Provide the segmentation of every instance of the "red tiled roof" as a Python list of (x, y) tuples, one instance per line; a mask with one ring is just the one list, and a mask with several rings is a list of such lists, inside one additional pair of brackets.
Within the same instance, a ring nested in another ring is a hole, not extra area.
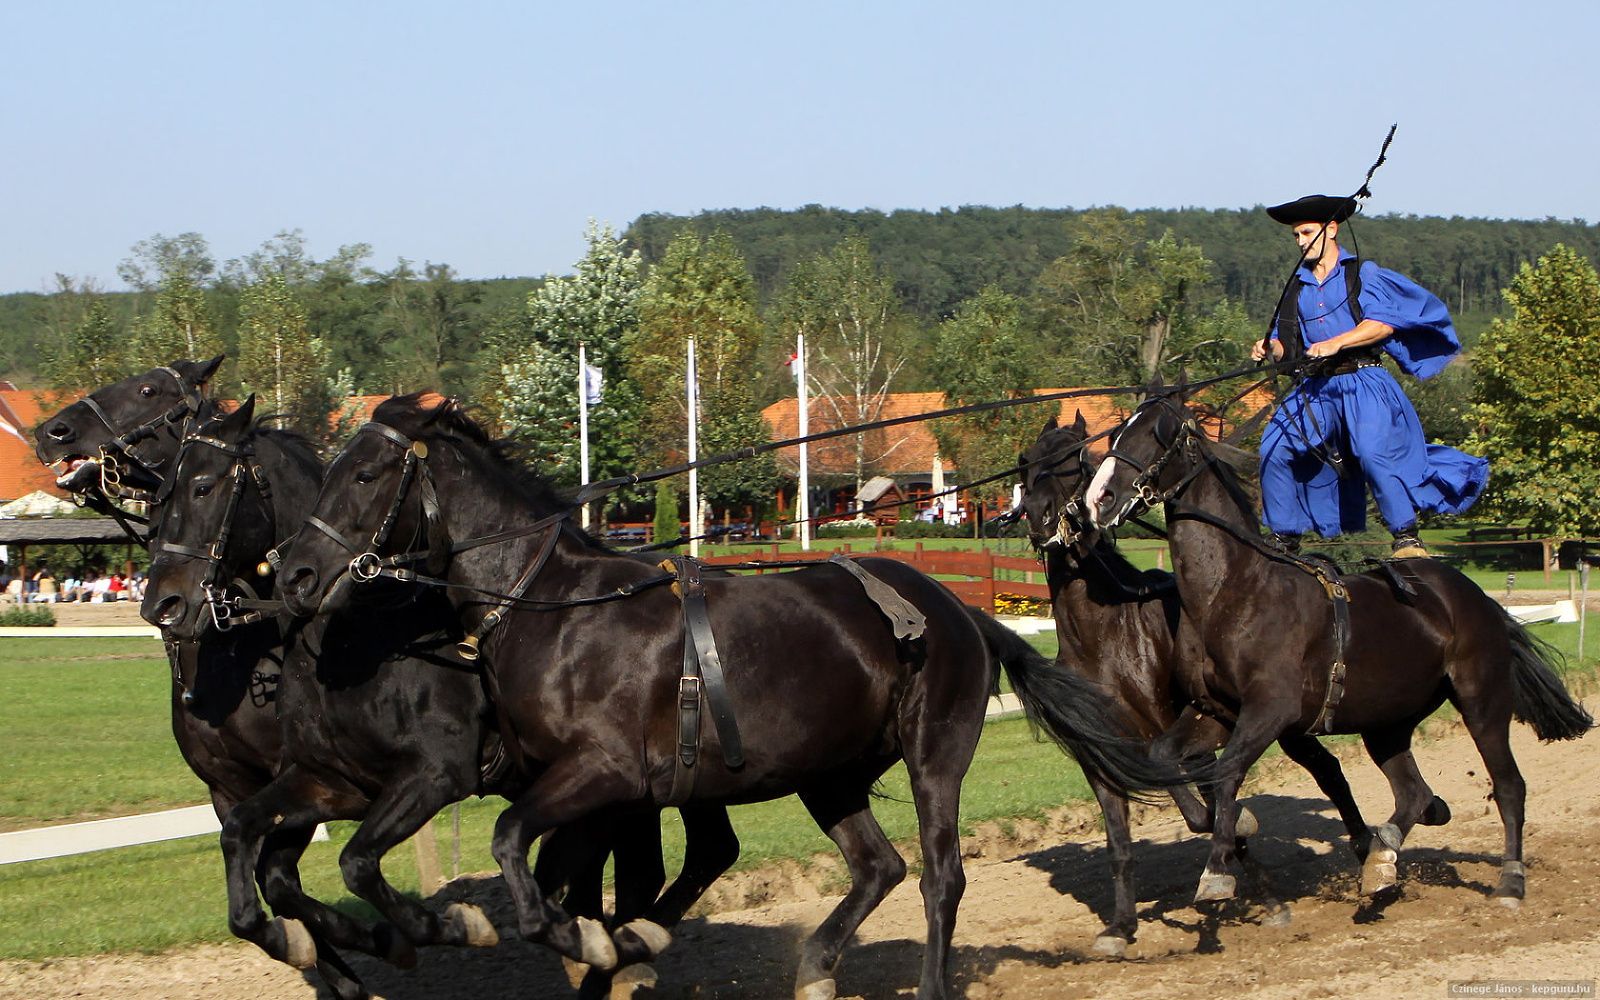
[[(54, 414), (78, 396), (73, 394), (11, 389), (0, 389), (0, 418), (8, 427), (0, 429), (0, 502), (7, 502), (36, 491), (43, 490), (57, 496), (65, 497), (66, 493), (55, 486), (56, 473), (38, 460), (32, 447), (32, 430), (43, 418)], [(18, 434), (8, 433), (6, 428), (14, 428)]]
[[(868, 432), (867, 454), (875, 469), (898, 478), (930, 474), (937, 445), (928, 420)], [(1111, 429), (1129, 414), (1124, 398), (1092, 395), (1059, 400), (1054, 411), (1060, 424), (1072, 424), (1080, 411), (1092, 436)], [(850, 435), (810, 444), (809, 457), (813, 474), (850, 476), (854, 474), (854, 443)], [(949, 408), (943, 392), (890, 393), (879, 413), (863, 422), (893, 419)], [(786, 397), (768, 406), (761, 413), (776, 441), (798, 437), (798, 400)], [(813, 434), (847, 425), (837, 419), (831, 409), (812, 398), (808, 408), (808, 431)], [(1272, 403), (1271, 394), (1257, 388), (1238, 404), (1238, 414), (1249, 415)], [(775, 453), (780, 467), (792, 475), (798, 470), (798, 448), (784, 448)], [(1049, 403), (1037, 407), (1039, 426), (1044, 427), (1052, 411)], [(1074, 390), (1058, 388), (1035, 388), (1034, 395), (1050, 395)], [(1214, 437), (1222, 425), (1215, 418), (1202, 419)], [(948, 458), (941, 458), (947, 475), (956, 469)]]

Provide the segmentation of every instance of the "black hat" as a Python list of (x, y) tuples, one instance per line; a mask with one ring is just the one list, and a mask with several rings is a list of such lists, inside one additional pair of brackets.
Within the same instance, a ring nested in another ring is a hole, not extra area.
[(1309, 195), (1294, 201), (1270, 207), (1265, 210), (1274, 221), (1291, 226), (1309, 222), (1314, 223), (1343, 222), (1354, 213), (1357, 203), (1355, 197), (1336, 197), (1324, 195)]

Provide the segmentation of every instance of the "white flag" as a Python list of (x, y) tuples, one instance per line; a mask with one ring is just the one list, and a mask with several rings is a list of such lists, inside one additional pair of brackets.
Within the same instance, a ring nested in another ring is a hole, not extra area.
[(584, 365), (584, 386), (586, 402), (591, 406), (600, 402), (603, 384), (603, 372), (598, 367)]

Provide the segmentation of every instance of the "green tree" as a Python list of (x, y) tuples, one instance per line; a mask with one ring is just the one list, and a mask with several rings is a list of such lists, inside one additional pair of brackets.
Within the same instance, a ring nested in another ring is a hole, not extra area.
[[(638, 303), (639, 325), (627, 348), (630, 375), (641, 388), (653, 459), (664, 462), (685, 454), (687, 443), (686, 361), (688, 340), (694, 339), (700, 408), (699, 442), (701, 457), (770, 441), (770, 434), (754, 402), (751, 362), (761, 339), (761, 326), (754, 299), (754, 283), (734, 243), (722, 233), (703, 238), (686, 231), (673, 241), (644, 284)], [(776, 464), (768, 454), (739, 462), (710, 467), (700, 475), (702, 496), (720, 507), (762, 503), (777, 485)]]
[(127, 374), (123, 348), (125, 337), (113, 320), (103, 300), (96, 296), (88, 301), (83, 317), (71, 330), (65, 345), (47, 356), (46, 372), (51, 388), (79, 390), (97, 388), (118, 380)]
[[(851, 234), (830, 251), (801, 261), (793, 268), (778, 305), (779, 328), (785, 336), (805, 334), (807, 350), (806, 376), (814, 404), (836, 428), (880, 420), (885, 402), (906, 359), (898, 344), (905, 331), (893, 278), (877, 265), (866, 237)], [(857, 490), (878, 471), (893, 446), (883, 434), (856, 434), (848, 439)]]
[(293, 290), (281, 276), (270, 275), (246, 287), (241, 294), (238, 362), (235, 370), (244, 392), (257, 394), (264, 414), (293, 415), (293, 426), (305, 433), (323, 436), (332, 405), (325, 352), (308, 327), (304, 308)]
[(479, 397), (511, 438), (526, 446), (556, 483), (575, 484), (581, 478), (579, 456), (578, 346), (584, 345), (587, 363), (600, 371), (603, 383), (599, 401), (589, 408), (591, 479), (609, 478), (634, 468), (640, 434), (638, 392), (626, 376), (622, 344), (634, 331), (641, 278), (637, 254), (626, 250), (610, 228), (591, 223), (586, 234), (590, 248), (571, 276), (550, 276), (528, 296), (525, 311), (517, 322), (503, 324), (487, 351), (499, 357), (480, 384)]
[[(940, 325), (934, 367), (935, 379), (951, 407), (1031, 395), (1033, 373), (1026, 348), (1019, 299), (992, 285), (961, 305), (956, 315)], [(1017, 454), (1033, 441), (1041, 421), (1036, 407), (1016, 406), (937, 421), (932, 426), (942, 456), (949, 458), (960, 468), (964, 482), (983, 478), (1014, 466)]]
[(1170, 230), (1154, 241), (1145, 237), (1146, 221), (1121, 209), (1088, 211), (1074, 226), (1075, 241), (1069, 253), (1052, 264), (1039, 279), (1037, 300), (1045, 327), (1064, 339), (1063, 354), (1075, 360), (1067, 373), (1079, 381), (1115, 384), (1142, 384), (1150, 382), (1166, 363), (1193, 352), (1195, 339), (1189, 321), (1194, 301), (1208, 281), (1211, 265), (1198, 246), (1177, 239)]
[(155, 292), (177, 278), (198, 289), (208, 284), (217, 268), (206, 239), (198, 233), (188, 232), (172, 238), (159, 234), (132, 247), (132, 256), (123, 260), (118, 267), (118, 275), (130, 286), (139, 292)]
[(180, 359), (204, 359), (223, 352), (223, 342), (212, 319), (203, 291), (185, 271), (175, 271), (166, 276), (155, 293), (153, 308), (138, 319), (134, 334), (132, 354), (137, 367), (164, 365)]
[(1474, 414), (1478, 424), (1466, 447), (1490, 459), (1492, 476), (1482, 508), (1512, 520), (1524, 520), (1539, 533), (1586, 535), (1600, 534), (1600, 510), (1593, 501), (1600, 492), (1600, 387), (1593, 376), (1600, 367), (1600, 279), (1592, 263), (1563, 244), (1557, 244), (1534, 265), (1524, 265), (1504, 294), (1512, 315), (1493, 322), (1481, 340), (1473, 362), (1477, 385)]

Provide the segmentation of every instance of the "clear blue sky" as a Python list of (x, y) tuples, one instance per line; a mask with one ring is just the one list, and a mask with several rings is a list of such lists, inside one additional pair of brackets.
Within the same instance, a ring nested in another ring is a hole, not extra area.
[(487, 3), (335, 2), (75, 2), (11, 4), (0, 18), (0, 127), (5, 137), (0, 292), (42, 290), (57, 271), (117, 290), (116, 266), (140, 239), (199, 231), (220, 262), (249, 252), (281, 230), (301, 229), (319, 260), (347, 243), (372, 243), (376, 267), (398, 259), (451, 263), (466, 278), (569, 272), (590, 217), (623, 228), (640, 213), (819, 204), (856, 210), (985, 205), (1235, 208), (1355, 189), (1392, 121), (1401, 126), (1369, 212), (1600, 220), (1600, 74), (1593, 56), (1600, 20), (1594, 3), (1274, 3), (870, 2)]

